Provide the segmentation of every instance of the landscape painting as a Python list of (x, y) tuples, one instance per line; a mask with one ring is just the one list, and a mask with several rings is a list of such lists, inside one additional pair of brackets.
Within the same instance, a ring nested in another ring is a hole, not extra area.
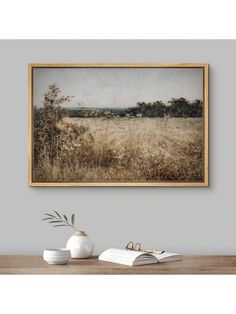
[(29, 66), (29, 185), (34, 186), (107, 186), (208, 186), (208, 64), (143, 65), (79, 64), (35, 64)]

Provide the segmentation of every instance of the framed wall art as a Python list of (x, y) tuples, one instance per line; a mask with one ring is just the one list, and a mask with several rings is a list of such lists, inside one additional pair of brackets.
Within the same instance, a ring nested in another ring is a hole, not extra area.
[(29, 64), (29, 186), (208, 186), (208, 64)]

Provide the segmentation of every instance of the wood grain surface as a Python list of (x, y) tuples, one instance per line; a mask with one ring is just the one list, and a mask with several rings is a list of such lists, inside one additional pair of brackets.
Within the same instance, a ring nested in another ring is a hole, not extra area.
[(0, 274), (79, 274), (89, 274), (93, 275), (100, 274), (108, 274), (112, 275), (119, 274), (135, 275), (140, 274), (217, 274), (236, 274), (236, 256), (184, 256), (182, 261), (171, 262), (141, 266), (132, 267), (111, 263), (99, 261), (96, 256), (90, 259), (71, 259), (68, 265), (50, 265), (45, 262), (41, 256), (9, 256), (0, 256)]

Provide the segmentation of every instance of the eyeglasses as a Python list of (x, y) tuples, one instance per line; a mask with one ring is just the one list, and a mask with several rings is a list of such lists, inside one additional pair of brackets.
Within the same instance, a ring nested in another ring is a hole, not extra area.
[(141, 243), (137, 242), (139, 243), (133, 243), (135, 242), (132, 241), (128, 242), (125, 248), (126, 249), (128, 250), (139, 251), (147, 253), (162, 254), (165, 252), (166, 251), (163, 251), (150, 250), (142, 249), (141, 247)]

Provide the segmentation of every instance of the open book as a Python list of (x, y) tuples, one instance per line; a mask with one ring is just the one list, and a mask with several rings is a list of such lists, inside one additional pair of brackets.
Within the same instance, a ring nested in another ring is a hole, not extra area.
[(130, 266), (134, 266), (150, 264), (165, 262), (176, 261), (181, 260), (182, 258), (180, 254), (165, 252), (153, 251), (155, 252), (150, 253), (142, 251), (138, 251), (125, 249), (118, 249), (112, 248), (105, 251), (99, 256), (99, 260), (104, 261), (127, 265)]

